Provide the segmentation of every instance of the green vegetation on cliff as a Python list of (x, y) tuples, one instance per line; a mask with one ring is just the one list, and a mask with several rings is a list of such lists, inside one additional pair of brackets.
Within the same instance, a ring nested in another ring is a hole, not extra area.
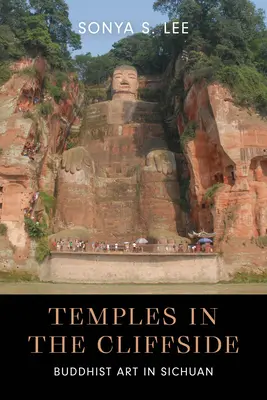
[(38, 263), (42, 263), (45, 259), (46, 257), (50, 255), (50, 250), (48, 237), (46, 236), (44, 237), (39, 239), (37, 242), (35, 256), (36, 260)]
[(161, 51), (160, 46), (163, 40), (162, 30), (158, 28), (158, 33), (155, 35), (150, 34), (138, 33), (123, 39), (113, 44), (112, 49), (107, 53), (100, 56), (94, 57), (89, 53), (75, 56), (76, 66), (80, 79), (87, 85), (98, 85), (106, 81), (112, 74), (115, 67), (121, 64), (129, 64), (136, 67), (140, 75), (149, 75), (162, 74), (166, 68), (169, 62), (169, 56), (171, 55)]
[(217, 183), (207, 189), (204, 195), (204, 200), (212, 199), (217, 191), (217, 190), (223, 186), (223, 183)]
[(5, 236), (7, 233), (7, 225), (3, 223), (0, 223), (0, 236)]
[(210, 82), (218, 81), (229, 87), (236, 102), (243, 106), (256, 108), (261, 114), (265, 115), (267, 107), (267, 34), (264, 10), (258, 9), (250, 0), (156, 0), (154, 4), (154, 9), (168, 15), (170, 19), (182, 22), (188, 20), (188, 35), (177, 35), (176, 43), (180, 50), (186, 52), (186, 61), (180, 69), (180, 84), (184, 74), (190, 74), (193, 82), (205, 79)]
[(56, 199), (52, 196), (46, 193), (41, 191), (40, 193), (40, 197), (44, 206), (46, 213), (49, 215), (54, 212), (56, 201)]
[[(130, 64), (136, 67), (140, 75), (158, 75), (164, 73), (166, 84), (165, 98), (163, 102), (166, 106), (166, 97), (174, 95), (184, 97), (183, 80), (185, 73), (192, 76), (193, 81), (199, 81), (205, 79), (209, 81), (218, 81), (230, 88), (238, 104), (249, 107), (255, 107), (261, 114), (265, 111), (267, 103), (267, 34), (264, 11), (256, 8), (250, 0), (176, 0), (159, 0), (154, 2), (154, 9), (168, 15), (170, 19), (168, 31), (173, 21), (188, 22), (188, 34), (164, 34), (163, 26), (154, 27), (149, 34), (138, 33), (123, 39), (113, 44), (112, 48), (108, 53), (94, 58), (90, 53), (76, 56), (75, 62), (80, 79), (87, 85), (100, 85), (107, 81), (115, 67), (119, 64)], [(174, 64), (178, 55), (186, 52), (186, 63), (180, 70), (177, 77), (174, 73)], [(146, 100), (153, 97), (149, 91), (140, 90), (140, 98)]]
[(0, 84), (9, 78), (10, 74), (8, 67), (10, 63), (22, 58), (26, 56), (31, 57), (44, 56), (53, 68), (67, 70), (72, 64), (70, 51), (80, 49), (81, 47), (81, 40), (79, 35), (73, 31), (69, 18), (68, 6), (64, 0), (0, 0)]
[(36, 240), (46, 236), (47, 232), (46, 233), (47, 227), (44, 223), (40, 223), (36, 222), (30, 218), (26, 217), (24, 218), (25, 228), (25, 229), (28, 234), (30, 238)]
[[(46, 89), (57, 102), (66, 96), (61, 86), (67, 78), (60, 71), (75, 67), (81, 81), (87, 86), (97, 85), (94, 91), (88, 91), (88, 97), (93, 98), (98, 97), (105, 101), (105, 87), (99, 92), (99, 87), (109, 79), (115, 66), (119, 64), (130, 64), (136, 67), (140, 75), (164, 75), (167, 86), (166, 94), (182, 95), (181, 84), (184, 73), (191, 74), (193, 80), (218, 80), (230, 88), (237, 103), (255, 108), (264, 114), (267, 104), (267, 34), (264, 12), (248, 0), (175, 0), (158, 0), (154, 2), (154, 9), (168, 15), (170, 20), (168, 30), (173, 21), (188, 21), (188, 34), (165, 34), (162, 25), (156, 26), (147, 34), (137, 33), (114, 43), (111, 50), (104, 55), (93, 57), (90, 53), (77, 55), (72, 61), (70, 52), (81, 48), (81, 37), (73, 31), (69, 18), (68, 7), (65, 0), (0, 0), (0, 84), (10, 77), (9, 63), (24, 56), (35, 57), (42, 54), (54, 71), (58, 71), (56, 79), (46, 79)], [(174, 76), (174, 63), (181, 52), (186, 50), (187, 60), (180, 77)], [(162, 99), (159, 93), (153, 93), (147, 90), (140, 90), (140, 99), (149, 100)], [(166, 104), (166, 97), (162, 102)]]
[[(25, 225), (25, 229), (31, 239), (35, 242), (36, 246), (35, 251), (35, 257), (37, 262), (39, 263), (43, 262), (46, 257), (50, 254), (49, 239), (48, 240), (49, 231), (47, 225), (44, 220), (40, 223), (35, 221), (30, 218), (25, 217), (24, 220)], [(41, 191), (40, 195), (45, 205), (46, 212), (48, 213), (53, 207), (54, 201), (52, 197)]]

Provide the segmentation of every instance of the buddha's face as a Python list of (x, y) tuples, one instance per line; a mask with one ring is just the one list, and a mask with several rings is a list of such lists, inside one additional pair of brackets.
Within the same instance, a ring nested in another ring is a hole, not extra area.
[(138, 82), (138, 78), (136, 70), (125, 67), (119, 67), (114, 71), (112, 85), (113, 92), (116, 97), (124, 97), (128, 95), (135, 98), (137, 97)]

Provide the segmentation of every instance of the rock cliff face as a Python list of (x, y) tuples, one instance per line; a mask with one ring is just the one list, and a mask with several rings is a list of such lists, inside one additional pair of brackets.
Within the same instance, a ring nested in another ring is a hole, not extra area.
[[(115, 103), (102, 102), (88, 106), (81, 122), (77, 115), (82, 99), (77, 82), (72, 77), (63, 87), (66, 97), (57, 103), (44, 89), (44, 81), (48, 68), (45, 61), (41, 58), (34, 60), (25, 59), (13, 66), (14, 75), (0, 90), (0, 222), (7, 227), (6, 237), (0, 238), (0, 263), (2, 267), (30, 266), (34, 259), (34, 242), (30, 240), (25, 230), (24, 217), (30, 211), (30, 215), (35, 217), (46, 208), (37, 198), (36, 193), (44, 192), (48, 195), (56, 197), (57, 205), (53, 228), (57, 232), (74, 227), (86, 227), (96, 240), (106, 240), (110, 232), (118, 240), (132, 240), (140, 235), (153, 237), (171, 242), (187, 234), (190, 229), (216, 232), (216, 244), (224, 251), (231, 244), (231, 252), (250, 251), (257, 238), (267, 235), (267, 123), (257, 114), (236, 106), (229, 91), (218, 84), (191, 83), (189, 79), (185, 79), (186, 97), (183, 103), (183, 112), (178, 114), (177, 123), (184, 149), (184, 155), (176, 155), (175, 174), (164, 170), (164, 165), (170, 165), (170, 160), (163, 160), (166, 148), (162, 141), (164, 134), (156, 103), (138, 101), (129, 119), (126, 106), (120, 112)], [(90, 148), (90, 161), (85, 154), (75, 161), (75, 171), (63, 170), (59, 173), (62, 155), (69, 137), (75, 138), (73, 147)], [(190, 174), (189, 196), (190, 210), (188, 215), (181, 208), (181, 181), (187, 181)], [(142, 78), (140, 82), (140, 88), (160, 89), (161, 83), (159, 79)], [(189, 171), (185, 167), (183, 156), (185, 155)], [(151, 151), (153, 155), (153, 161), (148, 158)], [(246, 248), (239, 248), (246, 242)], [(111, 107), (109, 111), (104, 108)]]
[[(29, 265), (33, 249), (33, 245), (25, 231), (24, 218), (26, 210), (31, 210), (31, 215), (37, 212), (36, 205), (33, 200), (36, 193), (42, 191), (53, 195), (55, 187), (54, 170), (56, 166), (57, 154), (61, 146), (64, 146), (66, 136), (72, 124), (79, 123), (76, 119), (74, 106), (78, 101), (79, 96), (78, 85), (73, 80), (65, 89), (67, 94), (66, 99), (58, 104), (51, 98), (45, 95), (43, 85), (47, 67), (45, 60), (38, 58), (34, 60), (25, 59), (12, 66), (14, 73), (11, 79), (0, 88), (0, 212), (1, 224), (7, 225), (7, 240), (1, 242), (0, 256), (2, 266), (25, 264)], [(44, 111), (49, 103), (49, 112), (45, 113)]]
[[(183, 220), (184, 216), (179, 205), (179, 189), (175, 164), (174, 171), (160, 171), (159, 160), (167, 166), (169, 160), (163, 160), (163, 157), (174, 156), (167, 149), (157, 103), (147, 102), (122, 102), (113, 100), (88, 106), (85, 111), (80, 134), (77, 159), (80, 160), (80, 165), (75, 166), (74, 155), (69, 165), (60, 173), (58, 183), (59, 191), (57, 204), (56, 225), (57, 230), (61, 230), (79, 226), (87, 227), (90, 237), (95, 240), (112, 241), (132, 241), (141, 236), (161, 240), (181, 240), (177, 233), (177, 224), (180, 237), (185, 234)], [(149, 165), (149, 154), (154, 157), (158, 157), (158, 168)], [(151, 152), (156, 149), (156, 153)]]
[[(239, 246), (241, 241), (253, 242), (259, 236), (265, 236), (267, 232), (267, 210), (265, 205), (267, 198), (267, 123), (257, 114), (236, 106), (229, 91), (218, 84), (213, 84), (208, 86), (204, 83), (190, 84), (189, 78), (185, 83), (187, 94), (184, 103), (184, 114), (188, 120), (185, 125), (183, 113), (179, 114), (177, 122), (185, 150), (191, 177), (190, 186), (191, 219), (196, 230), (214, 231), (217, 235), (217, 244), (234, 243)], [(188, 137), (188, 128), (192, 122), (196, 123), (195, 137)]]

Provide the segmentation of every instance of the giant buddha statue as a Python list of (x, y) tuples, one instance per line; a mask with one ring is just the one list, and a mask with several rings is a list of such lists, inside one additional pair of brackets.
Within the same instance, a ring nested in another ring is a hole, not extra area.
[(93, 239), (108, 241), (115, 240), (130, 241), (142, 235), (158, 241), (177, 241), (184, 232), (179, 230), (183, 216), (179, 206), (179, 190), (175, 154), (169, 151), (166, 142), (157, 103), (137, 100), (138, 88), (138, 75), (134, 66), (118, 66), (113, 73), (112, 86), (112, 100), (89, 105), (85, 111), (79, 138), (79, 146), (63, 152), (58, 181), (56, 222), (57, 231), (72, 227), (84, 227), (90, 232)]

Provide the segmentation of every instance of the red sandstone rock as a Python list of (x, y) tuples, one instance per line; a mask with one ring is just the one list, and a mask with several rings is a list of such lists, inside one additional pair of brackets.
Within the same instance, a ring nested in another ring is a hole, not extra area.
[[(0, 88), (0, 147), (1, 151), (0, 160), (0, 211), (1, 223), (7, 224), (8, 230), (7, 235), (13, 251), (15, 263), (25, 263), (32, 254), (32, 244), (27, 235), (24, 228), (24, 209), (28, 208), (35, 192), (42, 190), (53, 195), (55, 184), (55, 177), (51, 168), (51, 160), (54, 160), (57, 149), (56, 144), (58, 140), (64, 141), (68, 127), (76, 117), (73, 106), (79, 96), (78, 85), (73, 83), (68, 91), (69, 95), (66, 101), (62, 102), (58, 105), (51, 100), (53, 105), (53, 113), (46, 118), (39, 117), (34, 119), (30, 117), (26, 118), (24, 112), (29, 111), (34, 112), (37, 105), (33, 103), (34, 97), (40, 98), (42, 81), (46, 70), (46, 63), (44, 59), (38, 58), (34, 60), (28, 59), (22, 60), (11, 67), (14, 72), (10, 80)], [(34, 160), (23, 154), (25, 144), (29, 143), (33, 146), (36, 136), (39, 135), (40, 149), (34, 156)], [(23, 75), (23, 68), (34, 67), (37, 71), (36, 76)]]
[(158, 240), (162, 236), (167, 240), (180, 240), (177, 231), (177, 226), (179, 234), (184, 234), (183, 214), (180, 209), (179, 200), (179, 186), (177, 178), (177, 170), (174, 155), (167, 148), (160, 116), (155, 103), (136, 101), (138, 83), (136, 70), (129, 68), (116, 68), (113, 77), (113, 100), (91, 105), (86, 109), (82, 126), (79, 147), (69, 150), (63, 154), (63, 168), (59, 176), (56, 225), (58, 230), (82, 225), (90, 231), (92, 240), (118, 241), (135, 240), (140, 236), (150, 237)]
[[(185, 146), (185, 151), (191, 175), (190, 194), (192, 209), (191, 216), (195, 224), (195, 229), (202, 229), (216, 232), (218, 240), (227, 241), (229, 237), (250, 239), (259, 235), (265, 235), (267, 231), (267, 211), (265, 206), (267, 199), (267, 123), (260, 118), (257, 114), (238, 107), (233, 103), (231, 95), (228, 90), (217, 84), (207, 86), (203, 84), (193, 84), (189, 90), (184, 105), (184, 111), (190, 121), (197, 121), (198, 126), (195, 139), (188, 142)], [(208, 188), (212, 187), (217, 181), (225, 184), (217, 190), (213, 199), (208, 202), (203, 199)], [(179, 115), (177, 123), (182, 136), (184, 129), (182, 115)]]

